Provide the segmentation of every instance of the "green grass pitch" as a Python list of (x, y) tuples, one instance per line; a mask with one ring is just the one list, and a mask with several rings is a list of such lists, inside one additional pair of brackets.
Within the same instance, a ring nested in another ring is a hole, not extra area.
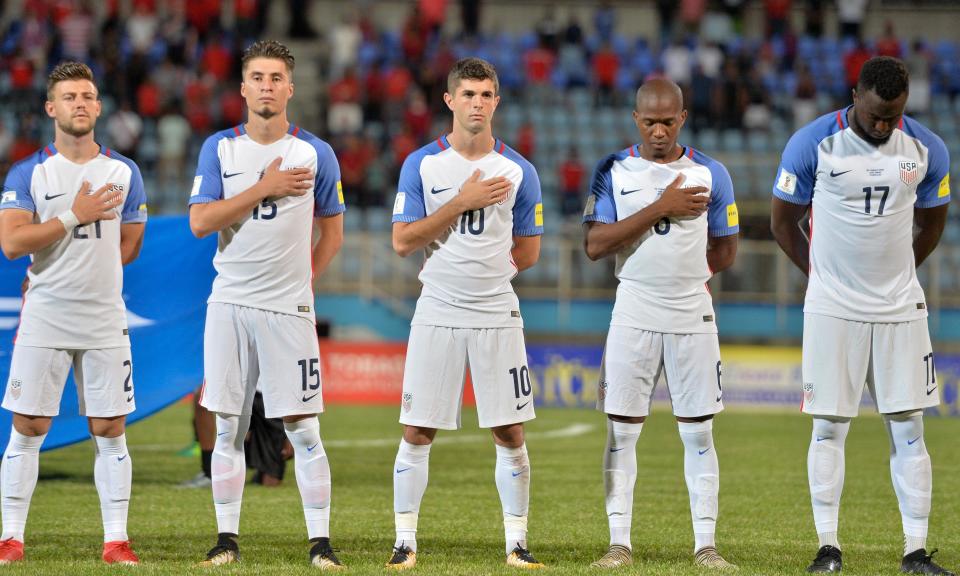
[[(41, 455), (41, 479), (33, 499), (26, 534), (26, 562), (0, 569), (9, 574), (97, 574), (136, 571), (143, 574), (223, 573), (228, 574), (301, 574), (315, 571), (307, 563), (308, 546), (291, 463), (282, 488), (246, 487), (241, 525), (242, 565), (204, 570), (194, 566), (215, 541), (215, 520), (210, 490), (180, 490), (174, 486), (198, 471), (198, 460), (176, 455), (191, 439), (188, 405), (179, 404), (129, 429), (127, 438), (134, 463), (134, 484), (128, 529), (143, 563), (136, 568), (105, 567), (99, 560), (102, 536), (97, 495), (92, 480), (93, 449), (90, 442)], [(806, 479), (806, 455), (810, 430), (809, 418), (793, 412), (767, 413), (731, 410), (716, 419), (715, 435), (721, 468), (719, 549), (746, 574), (802, 574), (816, 550)], [(532, 477), (529, 544), (536, 557), (548, 566), (547, 574), (597, 574), (588, 565), (605, 551), (608, 542), (600, 466), (605, 435), (603, 416), (590, 410), (541, 409), (528, 427)], [(462, 431), (441, 433), (431, 455), (430, 483), (421, 509), (417, 574), (515, 574), (503, 564), (501, 511), (494, 483), (494, 449), (487, 431), (477, 429), (475, 412), (465, 411)], [(393, 542), (392, 485), (391, 470), (400, 433), (397, 408), (330, 406), (320, 422), (333, 473), (332, 541), (351, 574), (382, 574)], [(650, 574), (695, 574), (687, 493), (682, 474), (682, 449), (671, 414), (661, 409), (648, 420), (638, 445), (639, 471), (633, 515), (634, 566), (619, 572)], [(887, 438), (879, 417), (866, 415), (855, 421), (847, 443), (846, 485), (841, 512), (841, 542), (844, 547), (844, 574), (898, 574), (901, 543), (900, 519), (889, 477)], [(960, 488), (958, 484), (960, 419), (926, 419), (926, 437), (934, 468), (934, 501), (929, 546), (942, 549), (935, 559), (948, 568), (960, 568)], [(555, 434), (578, 424), (578, 435)]]

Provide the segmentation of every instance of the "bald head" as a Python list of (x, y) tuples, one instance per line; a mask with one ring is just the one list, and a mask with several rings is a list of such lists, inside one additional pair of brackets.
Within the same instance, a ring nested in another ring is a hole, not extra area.
[(686, 118), (686, 112), (683, 107), (683, 96), (678, 84), (664, 78), (657, 78), (644, 83), (637, 91), (635, 108), (633, 117), (641, 138), (642, 144), (640, 150), (641, 156), (646, 159), (658, 162), (669, 162), (675, 160), (682, 151), (677, 144), (678, 137)]
[(679, 86), (674, 82), (665, 78), (654, 78), (646, 82), (637, 90), (635, 104), (636, 110), (640, 111), (643, 107), (671, 108), (676, 109), (678, 114), (683, 108), (683, 95)]

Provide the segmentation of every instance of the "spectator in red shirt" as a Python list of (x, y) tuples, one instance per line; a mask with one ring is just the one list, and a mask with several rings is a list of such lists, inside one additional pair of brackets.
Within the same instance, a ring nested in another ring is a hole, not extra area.
[(595, 53), (592, 60), (593, 79), (596, 92), (596, 101), (598, 106), (606, 106), (615, 105), (615, 86), (620, 64), (619, 57), (613, 50), (609, 43), (605, 43), (600, 50)]
[(329, 89), (330, 106), (328, 113), (328, 127), (331, 133), (336, 135), (345, 134), (354, 134), (360, 131), (363, 119), (362, 108), (360, 104), (361, 96), (361, 85), (354, 68), (347, 68), (342, 77), (331, 85)]
[(406, 109), (404, 113), (404, 123), (408, 131), (419, 141), (426, 139), (431, 127), (431, 113), (424, 96), (422, 92), (418, 90), (414, 90), (411, 95)]
[(849, 89), (855, 88), (859, 78), (860, 71), (864, 63), (872, 57), (873, 55), (862, 40), (857, 40), (857, 44), (853, 50), (847, 53), (844, 57), (844, 61), (845, 75)]
[(877, 40), (875, 45), (876, 51), (876, 55), (881, 56), (887, 56), (897, 58), (901, 58), (902, 54), (901, 44), (895, 33), (893, 22), (888, 20), (885, 24), (884, 29), (884, 34)]
[(516, 137), (516, 150), (525, 158), (533, 158), (535, 153), (536, 145), (536, 134), (531, 122), (525, 121), (518, 130)]
[(576, 148), (571, 146), (565, 159), (559, 166), (559, 177), (561, 197), (561, 211), (564, 216), (579, 215), (581, 208), (581, 198), (584, 192), (583, 188), (584, 178), (586, 170), (579, 158)]

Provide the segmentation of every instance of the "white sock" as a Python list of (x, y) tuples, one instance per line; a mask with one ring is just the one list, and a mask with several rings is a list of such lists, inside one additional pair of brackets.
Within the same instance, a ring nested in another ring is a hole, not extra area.
[(516, 448), (495, 445), (496, 451), (495, 481), (503, 509), (506, 553), (508, 554), (518, 547), (527, 549), (526, 538), (529, 503), (530, 467), (526, 446), (524, 444)]
[(331, 474), (328, 460), (321, 441), (319, 420), (316, 416), (291, 423), (284, 423), (284, 429), (294, 449), (296, 477), (301, 496), (308, 534), (308, 539), (323, 537), (329, 537), (329, 528), (331, 493)]
[(401, 439), (394, 467), (394, 505), (396, 528), (396, 547), (407, 546), (416, 553), (417, 547), (416, 535), (419, 509), (428, 481), (429, 456), (431, 445), (414, 445)]
[(249, 427), (250, 415), (242, 416), (216, 414), (216, 429), (217, 433), (211, 463), (211, 473), (212, 489), (219, 533), (239, 534), (239, 522), (246, 471), (243, 442)]
[(820, 547), (828, 545), (840, 548), (837, 536), (838, 529), (839, 506), (843, 488), (845, 467), (844, 444), (850, 425), (850, 418), (814, 417), (811, 441), (808, 453), (808, 476), (814, 520)]
[(899, 504), (904, 534), (904, 555), (925, 547), (928, 528), (928, 522), (931, 505), (932, 483), (931, 461), (924, 442), (922, 412), (917, 411), (906, 414), (883, 416), (891, 444), (890, 470), (894, 488)]
[(31, 499), (38, 479), (39, 461), (39, 450), (46, 436), (24, 436), (11, 427), (10, 438), (0, 468), (0, 490), (2, 494), (2, 540), (13, 538), (23, 543), (24, 531)]
[(607, 419), (607, 442), (604, 452), (603, 465), (606, 509), (610, 533), (610, 545), (619, 545), (632, 548), (630, 536), (632, 519), (633, 496), (637, 473), (636, 445), (644, 423), (626, 423)]
[(684, 474), (689, 496), (695, 543), (694, 552), (704, 547), (715, 547), (715, 531), (718, 512), (719, 474), (718, 459), (714, 445), (712, 433), (713, 419), (700, 422), (678, 422), (678, 429), (684, 448)]
[(132, 480), (132, 462), (126, 446), (125, 433), (119, 436), (111, 438), (94, 436), (96, 452), (94, 468), (94, 477), (101, 504), (102, 519), (104, 530), (104, 542), (128, 541), (126, 528)]

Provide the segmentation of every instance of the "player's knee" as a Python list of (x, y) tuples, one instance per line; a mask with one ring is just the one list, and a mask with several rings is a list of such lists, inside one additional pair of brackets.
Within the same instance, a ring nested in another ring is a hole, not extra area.
[(432, 443), (437, 431), (436, 429), (415, 426), (405, 425), (403, 433), (403, 440), (410, 444), (417, 445), (428, 445)]
[(524, 432), (522, 423), (491, 428), (491, 431), (498, 445), (513, 448), (520, 448), (524, 443)]
[(821, 444), (826, 441), (834, 441), (838, 443), (842, 446), (845, 440), (850, 424), (850, 419), (846, 418), (833, 418), (815, 417), (813, 420), (813, 440), (815, 444)]
[(28, 416), (14, 413), (13, 418), (13, 428), (20, 434), (31, 437), (40, 436), (47, 434), (50, 428), (52, 419), (50, 417)]

